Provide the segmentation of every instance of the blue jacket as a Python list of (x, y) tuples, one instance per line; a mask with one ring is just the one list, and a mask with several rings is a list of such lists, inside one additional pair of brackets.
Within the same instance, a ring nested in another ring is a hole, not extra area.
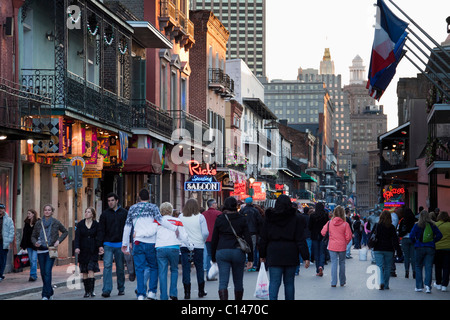
[(421, 247), (430, 247), (435, 248), (435, 243), (442, 239), (443, 236), (440, 230), (433, 223), (432, 226), (431, 224), (434, 235), (434, 240), (426, 243), (422, 243), (422, 238), (424, 230), (424, 229), (420, 228), (417, 223), (413, 226), (413, 227), (410, 233), (410, 238), (416, 248)]

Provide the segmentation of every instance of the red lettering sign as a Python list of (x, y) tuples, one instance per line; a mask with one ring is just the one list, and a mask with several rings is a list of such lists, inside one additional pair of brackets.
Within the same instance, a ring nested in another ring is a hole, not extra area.
[(206, 164), (206, 168), (203, 168), (199, 162), (194, 160), (190, 160), (192, 161), (189, 161), (189, 172), (191, 176), (198, 175), (206, 176), (204, 175), (210, 176), (214, 176), (217, 174), (217, 170), (215, 168), (211, 168), (209, 164)]

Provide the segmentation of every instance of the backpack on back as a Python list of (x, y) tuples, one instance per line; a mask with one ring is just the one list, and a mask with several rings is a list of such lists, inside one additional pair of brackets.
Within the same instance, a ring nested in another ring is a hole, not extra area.
[(427, 243), (433, 241), (434, 237), (433, 231), (431, 225), (428, 223), (427, 223), (423, 233), (422, 240), (423, 243)]

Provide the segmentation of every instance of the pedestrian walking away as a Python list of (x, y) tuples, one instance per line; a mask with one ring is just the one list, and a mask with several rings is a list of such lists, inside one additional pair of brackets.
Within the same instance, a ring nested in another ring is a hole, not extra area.
[(390, 212), (385, 209), (381, 214), (378, 223), (373, 228), (372, 232), (376, 232), (377, 241), (373, 249), (376, 263), (379, 269), (380, 279), (379, 277), (380, 290), (389, 289), (389, 282), (391, 275), (391, 271), (395, 251), (400, 258), (403, 255), (395, 228), (392, 223), (392, 216)]
[(261, 262), (266, 263), (269, 271), (269, 300), (278, 300), (278, 294), (282, 281), (284, 285), (285, 300), (294, 300), (295, 294), (295, 272), (299, 262), (299, 256), (300, 254), (305, 262), (305, 268), (309, 268), (310, 262), (309, 251), (307, 246), (305, 229), (307, 228), (306, 219), (300, 215), (293, 206), (289, 197), (285, 195), (280, 195), (276, 201), (274, 209), (266, 210), (265, 220), (261, 234), (260, 251)]
[[(158, 223), (176, 233), (178, 227), (163, 219), (158, 207), (155, 204), (149, 203), (150, 195), (148, 189), (140, 189), (138, 197), (138, 203), (130, 207), (126, 219), (121, 241), (122, 251), (123, 254), (130, 254), (130, 235), (133, 229), (133, 235), (132, 252), (135, 269), (137, 285), (137, 297), (139, 301), (145, 298), (152, 299), (156, 299), (158, 281), (158, 265), (155, 245)], [(147, 291), (147, 284), (145, 280), (145, 272), (147, 267), (149, 267), (149, 286)]]
[(315, 264), (316, 268), (316, 275), (322, 277), (325, 263), (325, 252), (326, 248), (322, 240), (323, 238), (321, 231), (329, 219), (324, 207), (324, 203), (318, 202), (316, 205), (315, 212), (310, 215), (309, 225), (309, 229), (311, 233), (312, 246), (312, 250)]
[[(242, 300), (244, 291), (243, 281), (243, 277), (246, 255), (240, 247), (235, 233), (246, 241), (252, 250), (253, 248), (251, 237), (245, 217), (238, 212), (238, 201), (233, 197), (227, 197), (224, 202), (223, 213), (217, 217), (216, 222), (214, 226), (211, 244), (212, 261), (217, 262), (219, 270), (219, 286), (218, 291), (220, 300), (228, 300), (228, 285), (231, 271), (233, 279), (235, 300)], [(253, 252), (252, 251), (247, 256), (247, 269), (251, 268), (253, 264)]]
[(436, 225), (441, 232), (442, 233), (442, 237), (440, 241), (436, 242), (435, 263), (435, 275), (436, 277), (435, 288), (442, 291), (446, 291), (449, 283), (450, 261), (450, 219), (449, 215), (447, 211), (441, 211), (437, 217)]
[(54, 264), (56, 258), (50, 257), (49, 250), (50, 247), (58, 247), (61, 242), (69, 235), (67, 230), (60, 221), (53, 217), (55, 209), (51, 204), (48, 204), (43, 207), (43, 218), (37, 221), (31, 237), (32, 242), (35, 243), (37, 250), (39, 263), (43, 285), (42, 292), (42, 300), (48, 300), (52, 299), (54, 292), (52, 285), (52, 271)]
[(4, 280), (5, 276), (4, 277), (4, 273), (6, 266), (7, 258), (10, 244), (14, 241), (14, 236), (15, 232), (13, 220), (11, 219), (6, 211), (6, 206), (2, 203), (0, 203), (0, 282)]
[(252, 239), (254, 256), (253, 261), (253, 267), (248, 271), (255, 271), (258, 263), (257, 258), (257, 245), (259, 241), (260, 231), (262, 227), (263, 221), (262, 217), (258, 209), (254, 206), (252, 197), (247, 197), (245, 200), (245, 206), (239, 211), (246, 219)]
[(29, 281), (37, 281), (37, 254), (36, 247), (32, 241), (31, 236), (35, 225), (39, 218), (37, 212), (33, 209), (28, 209), (27, 212), (27, 217), (24, 221), (24, 225), (23, 230), (20, 246), (23, 250), (27, 250), (28, 255), (30, 263), (30, 272)]
[(409, 278), (409, 273), (410, 265), (412, 272), (414, 280), (415, 278), (415, 249), (413, 244), (410, 238), (410, 233), (416, 221), (415, 216), (413, 212), (410, 208), (405, 208), (403, 216), (399, 223), (398, 231), (398, 235), (400, 239), (403, 254), (405, 271), (405, 278)]
[[(416, 266), (416, 283), (415, 292), (422, 292), (425, 286), (426, 293), (431, 293), (432, 271), (435, 253), (435, 243), (441, 239), (443, 235), (432, 220), (428, 210), (423, 210), (419, 215), (419, 219), (410, 232), (410, 237), (415, 246)], [(425, 270), (425, 280), (423, 277), (423, 270)]]
[[(202, 213), (204, 216), (206, 220), (209, 234), (206, 240), (205, 245), (206, 251), (207, 249), (206, 274), (208, 275), (211, 265), (210, 260), (211, 262), (211, 242), (213, 231), (214, 225), (217, 218), (222, 212), (218, 210), (217, 209), (217, 203), (215, 199), (209, 199), (207, 202), (208, 209)], [(207, 281), (211, 281), (218, 280), (215, 278), (209, 279), (207, 275), (206, 279)]]
[[(160, 292), (160, 300), (166, 300), (170, 299), (173, 300), (178, 300), (178, 292), (177, 288), (178, 274), (178, 269), (180, 250), (180, 245), (183, 244), (192, 250), (194, 246), (190, 244), (187, 233), (180, 219), (172, 216), (173, 206), (168, 202), (163, 202), (160, 207), (160, 212), (162, 216), (162, 221), (170, 223), (177, 227), (178, 237), (176, 232), (165, 227), (158, 223), (155, 247), (156, 247), (158, 268)], [(167, 288), (169, 266), (170, 268), (170, 282), (169, 295)]]
[(127, 215), (127, 210), (119, 206), (119, 198), (117, 194), (113, 193), (109, 193), (107, 196), (108, 208), (101, 214), (99, 222), (99, 227), (97, 235), (97, 239), (99, 248), (99, 254), (103, 256), (104, 267), (103, 272), (103, 280), (102, 297), (110, 297), (113, 285), (112, 275), (113, 261), (115, 262), (118, 294), (124, 296), (125, 288), (124, 256), (121, 250), (123, 232)]
[(90, 207), (85, 209), (84, 219), (79, 222), (76, 229), (74, 246), (75, 248), (75, 252), (78, 256), (78, 260), (80, 271), (85, 290), (84, 298), (95, 297), (94, 289), (95, 287), (95, 281), (94, 272), (100, 272), (98, 261), (99, 251), (99, 244), (97, 240), (97, 236), (99, 223), (96, 219), (96, 212), (94, 208)]
[(200, 208), (196, 199), (189, 199), (183, 208), (179, 217), (188, 235), (190, 241), (194, 246), (194, 250), (189, 250), (189, 248), (184, 245), (181, 246), (182, 274), (182, 279), (185, 295), (184, 299), (190, 299), (191, 287), (191, 279), (190, 275), (191, 271), (191, 264), (188, 257), (192, 254), (192, 256), (196, 272), (198, 287), (198, 295), (200, 298), (206, 296), (205, 285), (205, 277), (203, 265), (205, 242), (209, 234), (207, 223), (204, 215), (200, 213)]
[(344, 207), (338, 206), (334, 209), (332, 219), (322, 228), (321, 233), (324, 237), (328, 231), (329, 234), (328, 249), (330, 253), (331, 261), (331, 287), (336, 287), (338, 279), (338, 265), (339, 267), (339, 280), (340, 286), (344, 286), (346, 282), (345, 264), (347, 244), (352, 240), (352, 234), (350, 226), (346, 221), (345, 212)]

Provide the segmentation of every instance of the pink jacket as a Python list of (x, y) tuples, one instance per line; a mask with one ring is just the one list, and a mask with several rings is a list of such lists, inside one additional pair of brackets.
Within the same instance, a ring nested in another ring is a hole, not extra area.
[(346, 247), (352, 238), (352, 233), (349, 224), (345, 221), (338, 217), (335, 217), (326, 224), (321, 231), (321, 233), (324, 237), (328, 229), (329, 224), (329, 235), (328, 250), (333, 251), (339, 252), (346, 251)]

